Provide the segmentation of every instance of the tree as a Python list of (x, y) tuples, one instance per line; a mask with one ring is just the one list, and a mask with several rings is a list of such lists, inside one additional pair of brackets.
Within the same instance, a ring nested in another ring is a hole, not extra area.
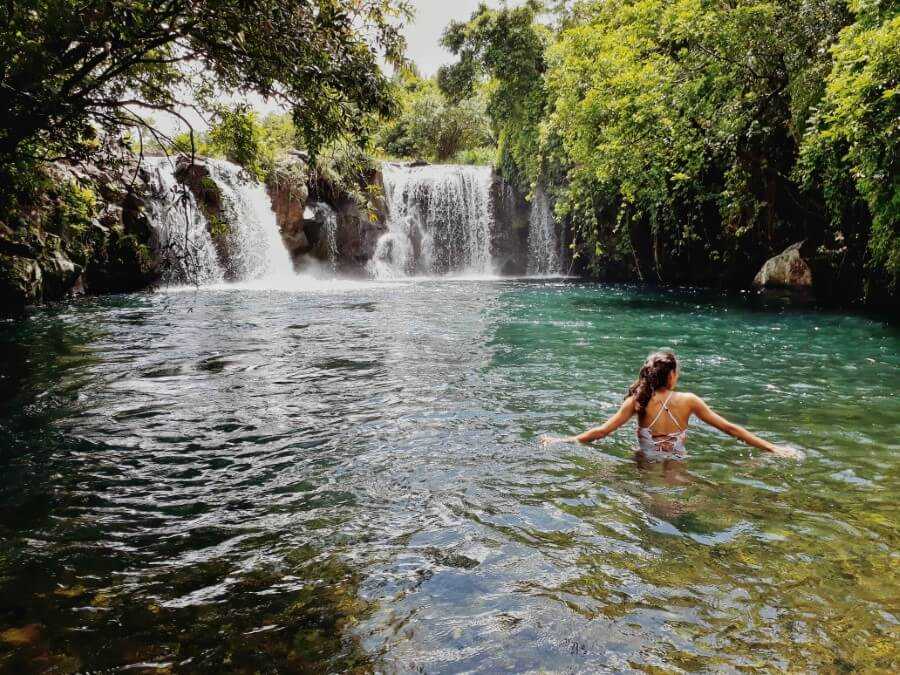
[(442, 93), (433, 79), (422, 79), (414, 73), (400, 75), (395, 83), (401, 91), (398, 95), (401, 112), (397, 117), (383, 126), (378, 139), (379, 144), (388, 153), (395, 156), (426, 158), (438, 161), (448, 161), (462, 151), (477, 149), (492, 143), (483, 97), (475, 93), (457, 102), (452, 102)]
[(547, 79), (553, 112), (546, 132), (559, 134), (569, 166), (568, 188), (560, 193), (561, 209), (589, 227), (581, 233), (595, 251), (614, 251), (632, 258), (641, 277), (665, 280), (727, 281), (744, 285), (767, 256), (797, 239), (810, 238), (822, 243), (822, 217), (801, 201), (799, 185), (790, 177), (811, 103), (821, 96), (822, 53), (848, 19), (841, 3), (829, 0), (807, 2), (740, 0), (725, 4), (700, 3), (695, 0), (615, 0), (581, 4), (578, 22), (564, 30), (550, 51)]
[(832, 47), (833, 66), (827, 78), (824, 96), (811, 121), (803, 143), (798, 173), (809, 189), (822, 189), (833, 225), (846, 237), (856, 234), (859, 209), (854, 207), (861, 200), (871, 219), (870, 254), (874, 266), (885, 270), (892, 285), (900, 278), (900, 9), (895, 5), (881, 13), (877, 11), (878, 6), (859, 2), (855, 6), (859, 20), (840, 33), (839, 41)]
[(437, 80), (441, 89), (450, 100), (472, 96), (481, 80), (487, 79), (487, 111), (492, 123), (494, 137), (498, 139), (498, 168), (507, 178), (520, 187), (529, 187), (536, 179), (540, 169), (539, 127), (543, 118), (547, 99), (544, 84), (545, 61), (544, 54), (551, 37), (550, 30), (534, 21), (542, 6), (540, 2), (530, 1), (520, 7), (492, 10), (482, 3), (467, 22), (453, 22), (446, 28), (441, 43), (458, 57), (457, 63), (439, 69)]
[(379, 53), (393, 63), (402, 59), (403, 41), (395, 18), (408, 10), (404, 0), (255, 0), (246, 3), (221, 0), (161, 0), (153, 3), (128, 0), (27, 0), (6, 3), (0, 23), (0, 90), (4, 104), (0, 109), (0, 167), (27, 156), (37, 159), (90, 154), (92, 148), (82, 142), (96, 135), (96, 126), (109, 133), (131, 128), (158, 134), (146, 114), (162, 110), (179, 116), (180, 107), (210, 100), (216, 92), (255, 92), (291, 108), (299, 136), (312, 153), (337, 135), (362, 133), (368, 113), (390, 113), (392, 106), (388, 84), (378, 65)]

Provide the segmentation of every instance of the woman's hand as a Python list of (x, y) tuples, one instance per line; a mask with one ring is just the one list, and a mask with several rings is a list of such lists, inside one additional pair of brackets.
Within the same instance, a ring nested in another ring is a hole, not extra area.
[(792, 459), (799, 461), (805, 459), (805, 454), (801, 450), (788, 446), (783, 446), (773, 445), (771, 452), (775, 456), (783, 458)]

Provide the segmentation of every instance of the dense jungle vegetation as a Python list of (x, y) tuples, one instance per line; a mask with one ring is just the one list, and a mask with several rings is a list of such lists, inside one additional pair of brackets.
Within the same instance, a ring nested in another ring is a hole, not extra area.
[(900, 265), (900, 178), (897, 171), (900, 128), (900, 5), (890, 0), (727, 0), (589, 0), (492, 9), (482, 5), (467, 22), (449, 25), (442, 41), (458, 58), (438, 73), (436, 82), (448, 101), (483, 95), (492, 135), (497, 140), (496, 165), (509, 180), (528, 193), (541, 183), (574, 232), (573, 251), (583, 268), (598, 275), (658, 281), (747, 285), (761, 262), (794, 241), (806, 240), (822, 276), (829, 276), (834, 296), (880, 298), (895, 294)]
[[(442, 41), (456, 59), (426, 79), (404, 60), (400, 27), (410, 8), (405, 2), (265, 0), (246, 8), (216, 1), (152, 3), (42, 0), (12, 4), (0, 26), (0, 84), (7, 104), (0, 112), (0, 221), (12, 230), (36, 193), (46, 188), (35, 168), (52, 159), (114, 162), (115, 148), (103, 139), (122, 138), (138, 153), (151, 148), (228, 157), (264, 179), (284, 151), (299, 147), (313, 157), (328, 154), (335, 174), (357, 172), (374, 158), (406, 158), (442, 162), (489, 163), (526, 196), (541, 186), (565, 225), (576, 269), (603, 278), (746, 287), (764, 259), (801, 240), (819, 278), (836, 301), (894, 301), (900, 269), (900, 184), (897, 147), (900, 130), (900, 4), (891, 0), (578, 0), (478, 8), (468, 21), (449, 24)], [(167, 137), (152, 116), (166, 111), (180, 116), (188, 107), (203, 111), (213, 124), (207, 132)], [(222, 99), (249, 91), (280, 102), (289, 113), (261, 118), (244, 104), (224, 108)]]
[(186, 144), (195, 152), (197, 138), (184, 114), (189, 110), (214, 117), (223, 137), (240, 138), (241, 114), (222, 114), (222, 100), (252, 93), (280, 104), (290, 113), (291, 134), (313, 155), (338, 138), (365, 139), (374, 116), (392, 114), (396, 103), (381, 63), (402, 64), (404, 45), (400, 28), (409, 11), (403, 0), (321, 0), (260, 0), (250, 3), (221, 2), (217, 0), (144, 2), (117, 0), (29, 0), (7, 4), (0, 22), (0, 83), (4, 104), (0, 112), (0, 209), (5, 224), (12, 224), (41, 187), (38, 168), (45, 161), (114, 162), (119, 138), (140, 150), (151, 145), (184, 149), (184, 143), (163, 133), (155, 116), (169, 114), (182, 118), (189, 131)]

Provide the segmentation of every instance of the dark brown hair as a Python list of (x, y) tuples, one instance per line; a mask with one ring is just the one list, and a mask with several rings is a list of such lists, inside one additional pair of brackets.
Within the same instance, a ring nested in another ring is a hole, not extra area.
[(645, 409), (655, 391), (666, 387), (671, 373), (677, 370), (678, 366), (677, 358), (673, 352), (666, 350), (653, 353), (649, 356), (640, 370), (638, 378), (629, 388), (627, 396), (633, 396), (635, 400), (635, 410), (640, 413)]

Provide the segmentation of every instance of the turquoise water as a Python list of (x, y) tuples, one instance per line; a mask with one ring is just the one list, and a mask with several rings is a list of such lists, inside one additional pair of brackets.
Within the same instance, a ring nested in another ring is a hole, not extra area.
[[(898, 665), (898, 487), (900, 331), (874, 318), (759, 306), (752, 300), (687, 291), (653, 292), (633, 288), (562, 282), (447, 281), (353, 285), (302, 292), (204, 290), (90, 299), (0, 326), (0, 671), (73, 672), (91, 669), (190, 672), (498, 672), (561, 672), (777, 669), (894, 670)], [(805, 448), (804, 463), (768, 458), (706, 427), (691, 427), (685, 485), (634, 464), (632, 425), (595, 447), (539, 445), (539, 434), (579, 431), (613, 413), (648, 351), (671, 346), (682, 358), (681, 388), (703, 395), (717, 411), (771, 439)]]

